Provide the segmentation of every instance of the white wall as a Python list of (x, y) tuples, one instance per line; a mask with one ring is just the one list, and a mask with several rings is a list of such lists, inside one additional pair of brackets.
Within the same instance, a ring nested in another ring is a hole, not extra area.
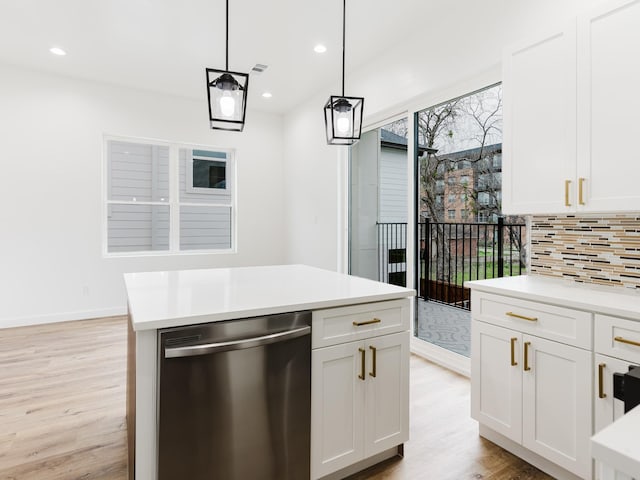
[[(282, 263), (285, 259), (282, 122), (279, 116), (249, 112), (247, 126), (242, 134), (209, 130), (205, 99), (200, 102), (146, 92), (75, 80), (0, 65), (0, 327), (45, 321), (65, 320), (121, 313), (127, 309), (122, 272)], [(103, 134), (150, 138), (237, 149), (238, 241), (236, 254), (202, 254), (116, 258), (103, 258), (101, 240), (102, 205), (101, 188)], [(325, 179), (329, 191), (336, 190), (334, 173)], [(331, 223), (329, 218), (319, 218), (322, 223)]]
[[(424, 28), (410, 33), (403, 39), (389, 39), (390, 48), (380, 54), (375, 61), (347, 72), (346, 94), (365, 96), (365, 125), (380, 121), (408, 109), (420, 109), (448, 99), (453, 85), (462, 84), (471, 89), (487, 86), (469, 81), (501, 63), (502, 49), (507, 45), (549, 29), (558, 28), (582, 10), (601, 0), (486, 0), (481, 2), (468, 0), (434, 2), (432, 17), (424, 18)], [(324, 137), (322, 108), (329, 95), (341, 91), (337, 82), (293, 110), (284, 118), (287, 221), (287, 261), (335, 269), (339, 243), (346, 241), (336, 236), (338, 231), (344, 231), (339, 223), (343, 223), (335, 213), (344, 203), (344, 191), (336, 191), (335, 185), (346, 185), (339, 175), (346, 170), (335, 166), (342, 147), (327, 146)], [(318, 242), (305, 249), (315, 238)], [(336, 79), (341, 74), (337, 68)]]
[(287, 124), (284, 145), (285, 171), (286, 239), (287, 263), (302, 263), (327, 269), (336, 270), (339, 259), (338, 238), (338, 170), (340, 166), (339, 153), (347, 147), (327, 146), (326, 141), (322, 108), (327, 98), (313, 103), (291, 117)]

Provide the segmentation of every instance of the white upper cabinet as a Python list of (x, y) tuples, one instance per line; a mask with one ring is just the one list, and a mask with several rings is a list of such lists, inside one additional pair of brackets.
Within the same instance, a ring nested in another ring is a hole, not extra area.
[(640, 135), (640, 122), (637, 117), (640, 109), (640, 0), (618, 0), (606, 3), (578, 20), (578, 180), (583, 179), (583, 190), (584, 204), (578, 209), (588, 211), (619, 211), (640, 209), (640, 151), (637, 146)]
[(616, 0), (603, 3), (564, 29), (505, 50), (503, 69), (504, 107), (503, 212), (509, 214), (640, 211), (640, 189), (637, 184), (640, 173), (640, 151), (635, 147), (640, 130), (636, 116), (640, 108), (640, 36), (640, 0)]
[(575, 116), (576, 112), (575, 49), (576, 40), (575, 27), (569, 27), (563, 31), (554, 31), (545, 36), (516, 45), (505, 52), (503, 68), (504, 122), (503, 151), (503, 212), (509, 214), (558, 212), (571, 211), (570, 201), (565, 201), (565, 187), (571, 189), (573, 185), (565, 182), (575, 176)]

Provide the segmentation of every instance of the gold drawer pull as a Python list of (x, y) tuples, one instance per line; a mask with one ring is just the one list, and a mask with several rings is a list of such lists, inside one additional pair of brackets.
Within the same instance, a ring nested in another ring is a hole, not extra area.
[(353, 326), (361, 326), (379, 323), (381, 323), (381, 319), (377, 318), (374, 318), (371, 320), (361, 322), (353, 321)]
[(599, 398), (602, 399), (606, 398), (607, 395), (604, 391), (604, 379), (603, 381), (604, 374), (604, 370), (607, 364), (601, 363), (598, 366), (598, 370)]
[(538, 318), (536, 317), (529, 317), (518, 314), (511, 312), (506, 312), (507, 317), (508, 316), (533, 322), (538, 321)]
[(515, 342), (517, 341), (517, 337), (513, 337), (510, 339), (511, 349), (511, 366), (517, 366), (518, 364), (515, 357)]
[(640, 347), (640, 342), (632, 341), (634, 340), (629, 340), (619, 336), (615, 337), (614, 336), (614, 340), (618, 342), (626, 344), (635, 346)]
[(357, 349), (361, 354), (361, 372), (358, 376), (358, 378), (364, 381), (365, 379), (365, 362), (366, 364), (365, 355), (365, 350), (361, 348)]
[(371, 346), (369, 347), (372, 352), (372, 372), (370, 372), (370, 376), (374, 378), (376, 377), (377, 373), (377, 365), (376, 356), (377, 350), (375, 347)]
[(531, 368), (528, 361), (529, 349), (531, 342), (525, 342), (524, 345), (524, 371), (529, 371), (532, 369)]
[(571, 180), (565, 180), (565, 206), (570, 207), (571, 205), (570, 201), (569, 200), (569, 187), (571, 183)]
[(584, 182), (587, 180), (584, 178), (579, 178), (579, 204), (581, 205), (585, 205), (584, 199), (583, 196), (583, 190)]

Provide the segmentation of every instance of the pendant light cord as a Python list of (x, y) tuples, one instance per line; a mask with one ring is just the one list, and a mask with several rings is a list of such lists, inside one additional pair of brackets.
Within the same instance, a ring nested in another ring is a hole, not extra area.
[(229, 55), (228, 53), (229, 49), (229, 0), (226, 0), (226, 66), (225, 70), (228, 71), (229, 69), (229, 63), (228, 61)]
[(343, 38), (342, 61), (342, 94), (343, 98), (345, 94), (345, 46), (346, 26), (345, 28), (346, 23), (345, 19), (346, 13), (346, 0), (343, 0)]

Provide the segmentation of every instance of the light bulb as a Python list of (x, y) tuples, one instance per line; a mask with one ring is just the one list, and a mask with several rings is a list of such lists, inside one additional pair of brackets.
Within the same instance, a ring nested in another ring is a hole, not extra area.
[(221, 112), (223, 116), (230, 117), (234, 115), (235, 111), (235, 100), (232, 95), (230, 91), (226, 90), (220, 98), (219, 103)]
[(345, 134), (349, 132), (351, 128), (350, 124), (350, 120), (348, 116), (349, 115), (339, 115), (337, 121), (337, 129), (339, 133)]

